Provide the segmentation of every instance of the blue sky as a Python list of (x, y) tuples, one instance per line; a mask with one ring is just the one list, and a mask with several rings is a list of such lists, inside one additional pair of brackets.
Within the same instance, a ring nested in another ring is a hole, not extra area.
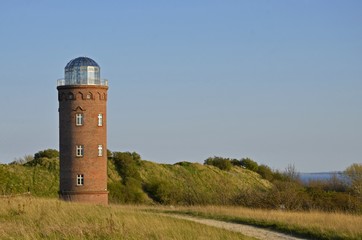
[(91, 56), (101, 67), (101, 77), (109, 79), (108, 120), (108, 148), (113, 151), (137, 151), (145, 159), (163, 163), (175, 163), (181, 161), (202, 162), (211, 155), (235, 158), (249, 157), (260, 163), (282, 170), (289, 164), (294, 164), (297, 170), (306, 172), (343, 170), (352, 163), (362, 162), (362, 1), (301, 0), (255, 1), (12, 1), (1, 1), (0, 27), (1, 107), (0, 136), (0, 162), (6, 163), (23, 156), (48, 148), (58, 148), (58, 121), (56, 79), (64, 77), (64, 68), (68, 61), (79, 56)]

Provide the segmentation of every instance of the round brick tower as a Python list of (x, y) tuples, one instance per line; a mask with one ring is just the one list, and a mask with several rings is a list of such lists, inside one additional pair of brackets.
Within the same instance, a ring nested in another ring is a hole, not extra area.
[(107, 116), (106, 112), (107, 108), (107, 99), (108, 81), (100, 79), (100, 66), (93, 60), (86, 57), (79, 57), (70, 61), (65, 68), (65, 78), (58, 80), (59, 122), (60, 169), (60, 188), (59, 195), (61, 199), (68, 201), (87, 202), (101, 204), (108, 204), (107, 177)]

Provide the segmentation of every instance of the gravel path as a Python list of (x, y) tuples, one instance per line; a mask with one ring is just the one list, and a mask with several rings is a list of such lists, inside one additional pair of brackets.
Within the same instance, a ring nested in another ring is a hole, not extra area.
[(175, 218), (187, 220), (207, 225), (225, 229), (230, 231), (239, 232), (243, 234), (244, 235), (252, 237), (263, 240), (296, 240), (305, 239), (303, 238), (299, 238), (284, 234), (265, 229), (260, 228), (247, 225), (232, 223), (221, 221), (209, 219), (204, 219), (193, 217), (181, 215), (171, 214), (164, 214), (162, 215), (170, 216)]

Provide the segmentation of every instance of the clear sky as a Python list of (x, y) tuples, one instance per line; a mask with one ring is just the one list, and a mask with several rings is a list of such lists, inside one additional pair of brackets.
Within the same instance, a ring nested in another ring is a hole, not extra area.
[(0, 60), (1, 80), (0, 162), (7, 163), (19, 157), (48, 148), (58, 148), (58, 121), (56, 80), (64, 77), (64, 67), (70, 60), (79, 56), (89, 56), (101, 66), (101, 77), (109, 79), (108, 118), (108, 148), (113, 151), (136, 151), (145, 159), (162, 163), (175, 163), (181, 161), (202, 162), (210, 156), (237, 158), (249, 157), (260, 163), (282, 170), (289, 164), (294, 164), (297, 170), (305, 172), (343, 170), (352, 163), (362, 162), (362, 1), (307, 0), (191, 1), (69, 1), (2, 0), (0, 4)]

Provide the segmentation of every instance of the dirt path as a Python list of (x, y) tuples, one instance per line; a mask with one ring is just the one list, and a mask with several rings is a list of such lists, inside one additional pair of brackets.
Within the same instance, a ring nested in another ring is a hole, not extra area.
[(161, 214), (163, 215), (172, 217), (191, 221), (207, 225), (225, 229), (230, 231), (239, 232), (243, 234), (244, 235), (252, 237), (263, 240), (300, 240), (304, 238), (299, 238), (276, 232), (265, 229), (260, 228), (247, 225), (232, 223), (215, 220), (209, 219), (204, 219), (193, 217), (181, 215), (171, 214)]

